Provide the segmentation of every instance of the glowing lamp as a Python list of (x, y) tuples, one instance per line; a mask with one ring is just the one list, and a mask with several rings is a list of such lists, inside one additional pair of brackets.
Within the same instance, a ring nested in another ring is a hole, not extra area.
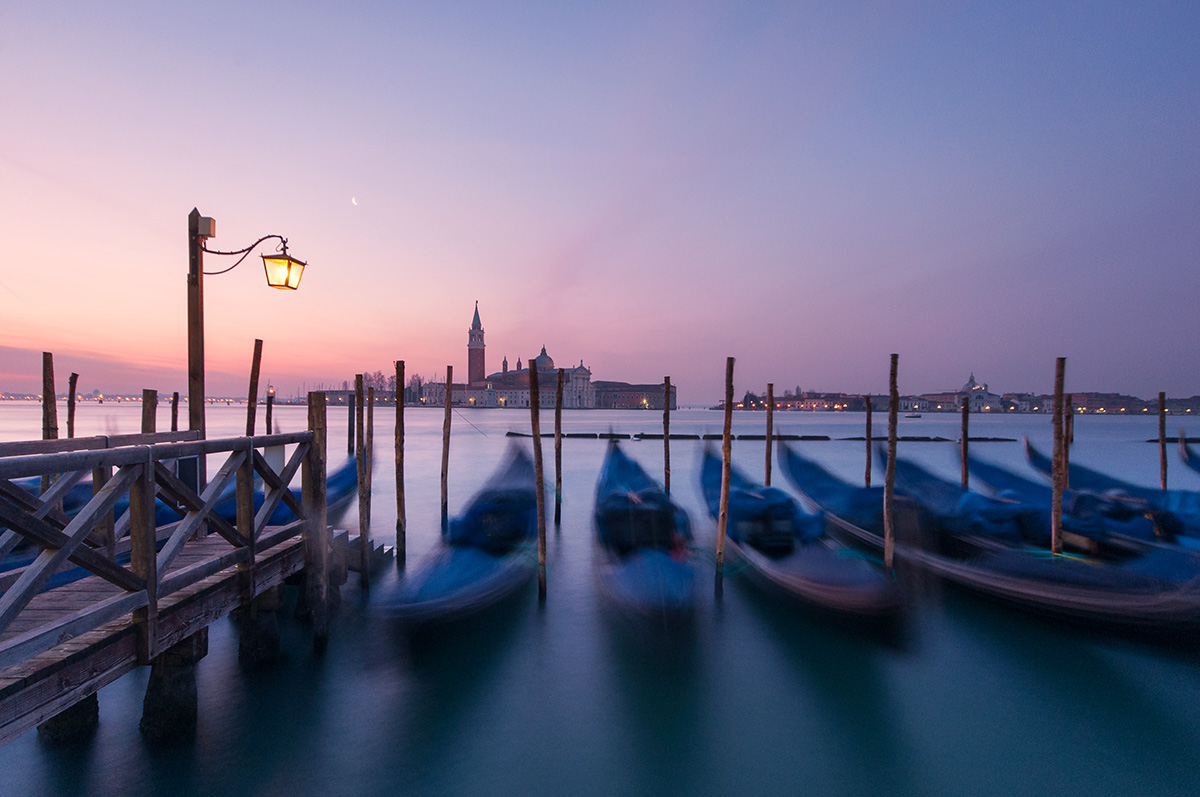
[(262, 255), (268, 286), (284, 290), (296, 290), (299, 285), (306, 263), (292, 257), (287, 253), (286, 244), (283, 245), (282, 252), (270, 255)]

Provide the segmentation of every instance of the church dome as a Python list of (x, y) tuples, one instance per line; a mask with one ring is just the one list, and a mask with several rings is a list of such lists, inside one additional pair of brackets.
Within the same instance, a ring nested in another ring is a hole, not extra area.
[(543, 345), (541, 352), (533, 361), (533, 367), (540, 372), (551, 371), (555, 368), (553, 359), (547, 354), (545, 346)]

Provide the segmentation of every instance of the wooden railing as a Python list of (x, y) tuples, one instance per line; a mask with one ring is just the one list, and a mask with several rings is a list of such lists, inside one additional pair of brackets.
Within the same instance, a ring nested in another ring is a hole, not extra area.
[[(0, 572), (0, 670), (44, 652), (67, 640), (130, 614), (138, 635), (138, 663), (148, 663), (171, 641), (158, 632), (159, 603), (225, 569), (236, 566), (240, 590), (246, 601), (257, 594), (256, 555), (298, 535), (304, 535), (309, 561), (325, 566), (325, 469), (323, 416), (320, 431), (201, 441), (196, 433), (171, 433), (0, 444), (0, 528), (0, 570), (21, 551), (36, 551), (33, 560)], [(46, 590), (51, 578), (95, 575), (111, 586), (100, 590), (101, 598), (52, 613), (44, 608), (63, 587)], [(212, 454), (226, 457), (210, 482), (197, 492), (177, 475), (174, 462)], [(178, 558), (189, 540), (212, 537), (225, 541), (213, 554), (182, 566)], [(90, 474), (92, 481), (91, 497), (72, 513), (64, 512), (60, 503)], [(14, 482), (23, 478), (52, 475), (52, 485), (41, 498)], [(278, 473), (267, 463), (263, 449), (291, 445), (292, 453)], [(280, 504), (290, 509), (295, 519), (278, 526), (267, 525)], [(287, 487), (303, 465), (303, 501)], [(228, 520), (215, 510), (233, 494), (236, 516)], [(178, 519), (156, 525), (156, 506), (170, 508)], [(254, 508), (255, 474), (262, 480), (264, 496), (260, 507)]]

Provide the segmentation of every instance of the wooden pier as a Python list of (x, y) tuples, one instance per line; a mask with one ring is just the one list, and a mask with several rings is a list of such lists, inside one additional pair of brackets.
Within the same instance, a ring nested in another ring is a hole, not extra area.
[[(310, 430), (289, 434), (201, 441), (197, 431), (0, 444), (0, 568), (20, 551), (37, 554), (22, 566), (0, 571), (0, 745), (66, 711), (137, 666), (165, 662), (196, 662), (207, 650), (207, 626), (240, 606), (272, 611), (284, 580), (306, 572), (303, 598), (311, 614), (317, 646), (327, 637), (332, 533), (326, 525), (324, 402), (310, 408)], [(187, 462), (203, 457), (224, 458), (212, 481), (198, 490), (186, 483)], [(69, 516), (60, 509), (71, 488), (91, 476), (91, 498)], [(42, 501), (13, 481), (43, 475), (54, 479)], [(263, 450), (287, 445), (292, 453), (278, 473), (268, 464)], [(236, 497), (236, 519), (229, 521), (214, 510), (231, 491)], [(156, 501), (173, 509), (177, 519), (156, 526)], [(267, 525), (280, 504), (291, 510), (292, 520), (282, 525)], [(287, 488), (298, 471), (302, 474), (302, 500)], [(254, 477), (264, 485), (260, 508), (254, 509)]]

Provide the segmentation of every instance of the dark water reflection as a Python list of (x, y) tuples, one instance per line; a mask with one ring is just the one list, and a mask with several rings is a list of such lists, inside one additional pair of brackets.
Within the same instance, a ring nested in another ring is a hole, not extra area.
[[(164, 747), (148, 747), (137, 730), (147, 673), (141, 669), (100, 691), (101, 725), (93, 740), (77, 748), (44, 746), (33, 732), (0, 749), (0, 795), (527, 795), (818, 794), (823, 795), (1200, 794), (1194, 749), (1200, 738), (1200, 660), (1194, 655), (1046, 625), (926, 582), (912, 583), (916, 606), (904, 634), (892, 638), (819, 619), (760, 593), (733, 573), (718, 605), (711, 596), (713, 528), (703, 510), (695, 466), (701, 444), (673, 447), (673, 490), (695, 522), (703, 598), (693, 626), (669, 637), (640, 635), (599, 606), (591, 575), (591, 498), (604, 447), (586, 439), (564, 443), (564, 500), (562, 530), (549, 534), (549, 600), (540, 606), (533, 586), (505, 605), (453, 628), (404, 636), (378, 620), (371, 608), (397, 582), (394, 569), (381, 576), (367, 597), (349, 583), (325, 655), (314, 654), (309, 630), (291, 617), (293, 591), (281, 622), (285, 660), (267, 671), (243, 674), (237, 665), (237, 631), (228, 619), (212, 626), (209, 655), (197, 667), (200, 719), (193, 742)], [(413, 410), (410, 417), (409, 546), (411, 566), (437, 542), (441, 412)], [(481, 412), (455, 437), (451, 461), (451, 511), (487, 477), (506, 446), (503, 430), (527, 422), (523, 415)], [(777, 418), (777, 431), (831, 435), (808, 452), (850, 476), (861, 478), (861, 444), (836, 442), (838, 436), (860, 433), (861, 418)], [(1078, 424), (1079, 462), (1102, 448), (1125, 461), (1152, 453), (1129, 426)], [(648, 414), (596, 412), (568, 418), (582, 432), (624, 424), (628, 431), (654, 431)], [(1049, 420), (1023, 417), (980, 420), (981, 433), (1012, 437)], [(716, 413), (679, 413), (672, 431), (714, 431)], [(391, 537), (390, 490), (376, 498), (374, 537)], [(751, 473), (762, 467), (763, 445), (737, 443), (734, 458)], [(661, 467), (661, 443), (630, 444), (629, 451), (649, 468)], [(948, 449), (928, 447), (908, 452), (952, 472)], [(950, 434), (957, 417), (910, 428), (909, 434)], [(999, 461), (1018, 461), (1018, 447), (976, 448)], [(387, 456), (377, 458), (376, 486), (392, 483)], [(385, 413), (376, 413), (377, 441), (391, 440)], [(762, 417), (736, 420), (755, 432)], [(346, 428), (334, 412), (330, 431)]]

